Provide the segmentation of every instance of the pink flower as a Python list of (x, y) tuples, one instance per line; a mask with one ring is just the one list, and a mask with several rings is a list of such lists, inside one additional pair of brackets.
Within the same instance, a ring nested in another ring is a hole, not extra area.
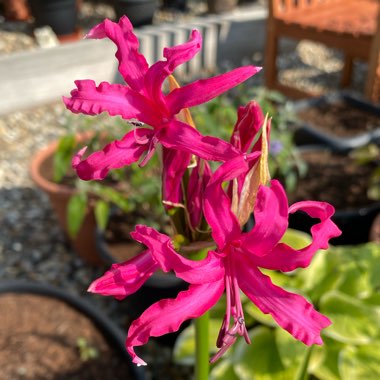
[(176, 89), (167, 94), (162, 91), (163, 81), (180, 65), (190, 60), (201, 48), (201, 36), (197, 30), (192, 31), (189, 41), (181, 45), (164, 49), (163, 54), (165, 60), (157, 62), (149, 67), (145, 57), (138, 52), (139, 44), (129, 20), (124, 15), (117, 24), (107, 20), (96, 26), (88, 33), (87, 38), (99, 39), (109, 37), (118, 47), (116, 55), (119, 62), (119, 70), (127, 85), (102, 82), (98, 87), (93, 80), (78, 80), (70, 98), (64, 98), (65, 105), (73, 112), (94, 115), (107, 111), (110, 115), (118, 115), (127, 120), (136, 120), (151, 127), (139, 127), (129, 132), (119, 141), (114, 141), (102, 150), (94, 153), (85, 159), (81, 159), (86, 149), (81, 150), (73, 159), (73, 166), (81, 179), (103, 179), (111, 169), (123, 167), (139, 160), (146, 152), (142, 165), (152, 156), (158, 143), (167, 148), (171, 148), (194, 154), (208, 160), (224, 161), (239, 154), (238, 150), (226, 142), (213, 137), (204, 137), (195, 129), (177, 119), (176, 115), (182, 110), (208, 101), (240, 83), (258, 72), (260, 68), (250, 66), (242, 67), (212, 78), (197, 81)]
[[(240, 288), (263, 313), (271, 314), (278, 324), (299, 340), (308, 345), (322, 343), (320, 335), (321, 330), (329, 325), (330, 320), (315, 310), (302, 296), (288, 292), (272, 283), (270, 278), (262, 273), (259, 268), (278, 270), (285, 272), (308, 266), (315, 252), (328, 247), (328, 239), (337, 236), (341, 233), (330, 219), (335, 209), (327, 203), (309, 201), (296, 203), (289, 208), (285, 192), (279, 182), (272, 181), (270, 187), (261, 186), (257, 195), (254, 210), (255, 227), (249, 232), (242, 232), (239, 222), (231, 210), (231, 201), (221, 186), (223, 182), (231, 180), (249, 170), (248, 160), (257, 158), (257, 154), (246, 159), (238, 157), (223, 164), (216, 172), (210, 181), (206, 191), (204, 210), (206, 218), (212, 229), (212, 235), (216, 244), (216, 249), (208, 252), (207, 257), (201, 261), (192, 261), (183, 257), (174, 250), (169, 237), (145, 226), (137, 226), (132, 238), (146, 245), (147, 250), (134, 259), (114, 266), (90, 286), (89, 291), (106, 295), (111, 295), (120, 299), (136, 291), (156, 269), (160, 269), (165, 272), (174, 271), (177, 276), (190, 284), (188, 290), (179, 293), (175, 299), (163, 299), (152, 305), (137, 319), (131, 324), (126, 342), (127, 349), (136, 364), (143, 365), (147, 364), (134, 352), (134, 347), (145, 344), (149, 338), (177, 331), (183, 321), (199, 317), (215, 305), (225, 291), (227, 296), (226, 312), (217, 343), (220, 350), (211, 361), (217, 360), (233, 343), (238, 335), (244, 336), (249, 343), (239, 292)], [(302, 209), (312, 217), (321, 220), (311, 228), (312, 240), (310, 245), (298, 251), (280, 242), (288, 226), (288, 214)]]

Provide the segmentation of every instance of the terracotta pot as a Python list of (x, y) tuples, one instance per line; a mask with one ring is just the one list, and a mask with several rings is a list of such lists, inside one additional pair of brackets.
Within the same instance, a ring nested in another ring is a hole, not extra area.
[[(0, 336), (1, 344), (4, 348), (0, 354), (0, 361), (4, 378), (20, 378), (20, 367), (26, 371), (28, 379), (54, 379), (61, 378), (87, 380), (115, 378), (122, 378), (126, 380), (145, 380), (144, 370), (132, 364), (131, 359), (125, 350), (125, 339), (126, 333), (98, 310), (84, 300), (71, 294), (47, 284), (19, 281), (7, 281), (0, 283), (0, 303), (2, 311), (0, 318)], [(96, 350), (94, 355), (90, 357), (85, 357), (89, 347)], [(82, 339), (82, 346), (79, 345), (78, 339)]]
[(231, 11), (232, 10), (237, 7), (238, 0), (207, 0), (208, 10), (211, 13), (215, 13), (217, 14)]
[[(60, 225), (68, 238), (67, 217), (67, 207), (70, 197), (76, 194), (76, 189), (53, 182), (53, 155), (57, 148), (58, 142), (53, 142), (44, 149), (37, 152), (32, 159), (30, 170), (31, 177), (37, 186), (47, 194), (51, 203), (52, 207), (56, 214)], [(94, 213), (92, 207), (89, 207), (86, 214), (84, 221), (75, 239), (73, 240), (69, 238), (71, 244), (77, 253), (87, 262), (92, 265), (100, 265), (103, 263), (97, 252), (95, 240), (96, 223)], [(90, 135), (81, 135), (77, 140), (85, 140)]]
[(371, 227), (370, 234), (370, 241), (377, 242), (375, 243), (380, 243), (380, 213), (378, 213), (376, 217), (374, 219)]

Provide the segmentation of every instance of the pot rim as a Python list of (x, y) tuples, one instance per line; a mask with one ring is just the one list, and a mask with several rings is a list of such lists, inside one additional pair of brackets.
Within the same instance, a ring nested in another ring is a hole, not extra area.
[(137, 380), (145, 380), (144, 371), (139, 367), (133, 365), (130, 357), (125, 348), (125, 341), (126, 333), (104, 314), (83, 298), (70, 293), (64, 290), (46, 283), (33, 282), (26, 280), (6, 280), (0, 282), (0, 295), (10, 293), (42, 295), (48, 298), (55, 298), (65, 303), (90, 319), (99, 330), (110, 345), (113, 348), (120, 354), (122, 358), (128, 361), (130, 371), (133, 378)]

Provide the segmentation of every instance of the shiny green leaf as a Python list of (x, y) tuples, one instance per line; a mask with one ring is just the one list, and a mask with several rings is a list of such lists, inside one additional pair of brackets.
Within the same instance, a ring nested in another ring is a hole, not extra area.
[(236, 374), (232, 363), (229, 359), (222, 358), (211, 370), (209, 378), (209, 380), (240, 380), (238, 376)]
[[(195, 342), (195, 336), (194, 325), (192, 324), (182, 331), (176, 340), (173, 352), (173, 357), (175, 362), (180, 364), (189, 365), (194, 364)], [(222, 321), (217, 319), (210, 319), (209, 324), (209, 349), (210, 357), (217, 352), (216, 342), (220, 328), (221, 328)]]
[(331, 319), (332, 323), (325, 331), (325, 335), (342, 342), (356, 344), (366, 344), (371, 342), (374, 337), (378, 336), (380, 332), (378, 316), (375, 309), (361, 301), (339, 292), (333, 291), (322, 297), (320, 303), (320, 311)]
[(86, 215), (87, 209), (87, 197), (85, 193), (79, 193), (72, 196), (69, 201), (67, 211), (67, 227), (69, 235), (73, 240), (78, 233)]
[(94, 210), (95, 214), (96, 222), (98, 228), (102, 231), (106, 229), (109, 217), (110, 209), (110, 204), (102, 200), (97, 200), (99, 201), (96, 201)]
[(339, 359), (339, 369), (342, 379), (357, 380), (376, 380), (380, 379), (380, 343), (378, 340), (376, 343), (369, 345), (354, 347), (356, 346), (348, 346), (342, 350)]
[(53, 157), (53, 178), (55, 182), (61, 182), (63, 178), (67, 173), (71, 165), (71, 162), (75, 148), (76, 144), (76, 140), (74, 135), (69, 134), (64, 136), (59, 140), (58, 144), (57, 149)]

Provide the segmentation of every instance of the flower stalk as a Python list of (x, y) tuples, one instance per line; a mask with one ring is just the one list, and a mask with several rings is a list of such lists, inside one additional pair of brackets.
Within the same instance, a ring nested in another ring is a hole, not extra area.
[(209, 352), (208, 348), (209, 326), (209, 312), (206, 312), (201, 316), (195, 319), (195, 380), (208, 380), (209, 376)]

